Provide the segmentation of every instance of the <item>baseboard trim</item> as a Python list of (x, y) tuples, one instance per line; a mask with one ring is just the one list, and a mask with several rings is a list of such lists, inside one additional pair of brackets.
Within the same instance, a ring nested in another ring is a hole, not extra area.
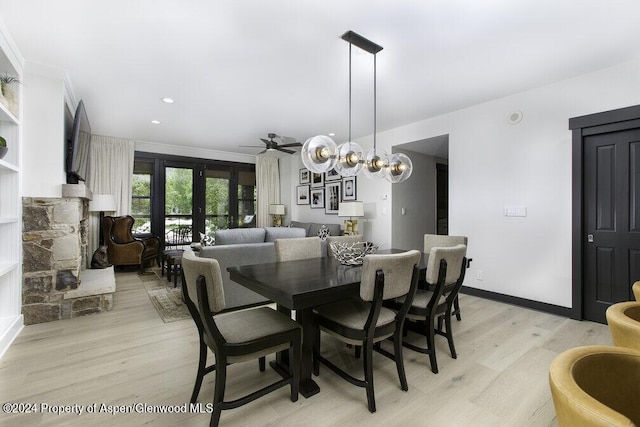
[(496, 301), (536, 310), (552, 314), (563, 316), (568, 318), (572, 318), (572, 310), (571, 308), (559, 306), (542, 302), (527, 299), (489, 291), (463, 286), (460, 291), (465, 294)]

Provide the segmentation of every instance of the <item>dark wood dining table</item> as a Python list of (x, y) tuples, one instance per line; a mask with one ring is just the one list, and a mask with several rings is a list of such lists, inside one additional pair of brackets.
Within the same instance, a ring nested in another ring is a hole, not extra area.
[[(317, 306), (358, 296), (361, 271), (361, 266), (348, 266), (342, 265), (332, 257), (321, 257), (294, 261), (278, 262), (232, 267), (228, 267), (231, 280), (275, 302), (279, 310), (285, 312), (296, 310), (296, 319), (301, 325), (303, 330), (302, 349), (300, 365), (300, 393), (305, 397), (309, 397), (319, 392), (320, 388), (312, 378), (312, 346), (315, 333), (312, 323), (312, 309)], [(285, 356), (279, 355), (278, 360), (270, 365), (278, 371), (287, 369)], [(419, 266), (422, 276), (426, 270), (427, 255), (423, 254)], [(378, 254), (400, 253), (406, 251), (398, 249), (377, 250)]]

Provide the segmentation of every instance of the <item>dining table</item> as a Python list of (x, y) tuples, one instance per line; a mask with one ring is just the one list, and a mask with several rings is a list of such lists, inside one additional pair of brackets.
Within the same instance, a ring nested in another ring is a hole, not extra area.
[[(302, 327), (302, 345), (300, 365), (300, 393), (306, 398), (312, 396), (321, 390), (312, 377), (313, 341), (316, 333), (312, 321), (314, 307), (356, 297), (359, 293), (362, 266), (343, 265), (332, 256), (326, 256), (292, 261), (276, 262), (231, 267), (227, 268), (231, 280), (275, 302), (279, 311), (288, 313), (295, 309), (295, 319)], [(287, 352), (281, 352), (271, 366), (277, 371), (284, 374), (288, 371)], [(428, 255), (423, 253), (419, 265), (421, 276), (425, 275)], [(406, 252), (401, 249), (386, 249), (375, 252), (379, 254), (388, 254)]]

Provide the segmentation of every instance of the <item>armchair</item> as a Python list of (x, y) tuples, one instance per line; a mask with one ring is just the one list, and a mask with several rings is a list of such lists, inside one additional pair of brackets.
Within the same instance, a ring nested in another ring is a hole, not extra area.
[(116, 266), (123, 265), (139, 265), (142, 273), (149, 262), (155, 260), (158, 264), (161, 244), (159, 238), (155, 236), (140, 238), (133, 237), (132, 230), (134, 219), (131, 215), (117, 217), (107, 216), (103, 217), (102, 227), (108, 258), (110, 263)]

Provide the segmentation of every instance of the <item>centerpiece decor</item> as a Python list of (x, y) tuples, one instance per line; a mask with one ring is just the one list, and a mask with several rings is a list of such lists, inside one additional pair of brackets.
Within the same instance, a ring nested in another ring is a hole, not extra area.
[(375, 253), (378, 249), (378, 245), (371, 242), (364, 242), (346, 243), (334, 242), (330, 244), (332, 253), (339, 262), (344, 265), (363, 265), (364, 256)]

